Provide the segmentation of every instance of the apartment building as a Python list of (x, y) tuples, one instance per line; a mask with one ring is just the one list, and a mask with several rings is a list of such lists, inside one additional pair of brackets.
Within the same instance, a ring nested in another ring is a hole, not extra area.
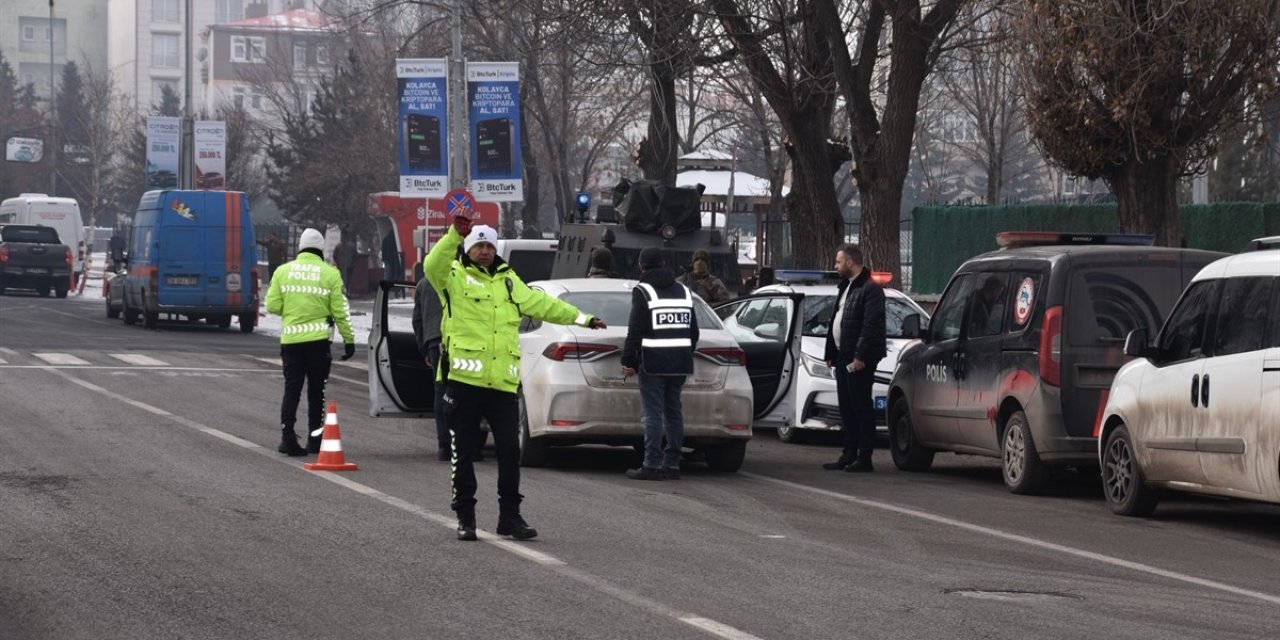
[(50, 20), (50, 0), (2, 0), (0, 4), (0, 52), (11, 66), (19, 82), (33, 85), (37, 97), (46, 101), (50, 94), (50, 46), (52, 42), (52, 70), (54, 78), (59, 78), (67, 61), (75, 61), (81, 68), (104, 69), (107, 65), (108, 33), (105, 27), (109, 0), (54, 0)]

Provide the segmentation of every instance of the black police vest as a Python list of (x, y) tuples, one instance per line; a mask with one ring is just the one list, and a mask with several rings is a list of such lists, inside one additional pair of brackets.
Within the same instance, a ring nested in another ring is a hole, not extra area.
[(641, 340), (641, 368), (648, 375), (688, 375), (693, 373), (693, 359), (692, 328), (694, 320), (693, 302), (690, 290), (683, 285), (677, 284), (659, 291), (647, 283), (639, 283), (639, 287), (647, 298), (652, 332)]

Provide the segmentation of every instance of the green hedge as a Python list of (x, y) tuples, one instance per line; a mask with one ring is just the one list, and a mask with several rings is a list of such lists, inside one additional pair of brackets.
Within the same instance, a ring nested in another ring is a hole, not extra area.
[[(918, 207), (912, 211), (912, 292), (921, 294), (940, 293), (955, 270), (970, 257), (997, 249), (995, 235), (1002, 231), (1116, 232), (1118, 227), (1115, 205), (1059, 205), (944, 206)], [(1206, 205), (1185, 205), (1179, 208), (1182, 232), (1190, 247), (1227, 252), (1236, 252), (1249, 240), (1260, 237), (1280, 235), (1280, 203), (1217, 203)]]

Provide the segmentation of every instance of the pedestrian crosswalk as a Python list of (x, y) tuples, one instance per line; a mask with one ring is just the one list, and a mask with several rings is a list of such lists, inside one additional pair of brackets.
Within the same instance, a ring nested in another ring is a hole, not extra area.
[(31, 355), (51, 365), (89, 365), (89, 362), (71, 354), (63, 353), (38, 352)]

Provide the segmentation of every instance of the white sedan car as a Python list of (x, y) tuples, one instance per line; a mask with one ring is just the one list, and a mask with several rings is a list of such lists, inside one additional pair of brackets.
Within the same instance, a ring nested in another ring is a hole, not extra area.
[[(638, 379), (621, 375), (621, 352), (627, 330), (634, 280), (608, 279), (563, 279), (529, 284), (604, 320), (609, 327), (601, 331), (525, 320), (521, 326), (521, 427), (522, 465), (537, 466), (546, 463), (553, 447), (583, 444), (637, 446), (643, 443)], [(745, 354), (708, 306), (698, 298), (695, 310), (700, 330), (695, 369), (684, 386), (685, 447), (704, 453), (710, 469), (735, 472), (742, 464), (754, 417), (752, 382), (748, 377)], [(418, 355), (411, 332), (396, 330), (387, 322), (384, 292), (380, 292), (370, 339), (371, 415), (397, 417), (428, 416), (432, 391), (429, 376)]]
[[(770, 322), (767, 317), (780, 294), (797, 297), (801, 313), (801, 359), (803, 364), (790, 379), (791, 385), (779, 391), (780, 400), (788, 409), (771, 422), (757, 421), (757, 427), (776, 427), (779, 439), (785, 442), (799, 442), (805, 430), (839, 431), (841, 424), (834, 374), (824, 361), (825, 342), (837, 295), (837, 286), (828, 284), (802, 284), (793, 282), (767, 285), (758, 289), (750, 296), (718, 305), (715, 311), (732, 331), (735, 327), (755, 327), (758, 321)], [(887, 356), (878, 364), (873, 389), (879, 431), (884, 431), (885, 406), (888, 384), (896, 367), (899, 353), (914, 339), (901, 338), (904, 320), (913, 315), (919, 316), (919, 326), (927, 326), (930, 315), (900, 290), (886, 288)], [(779, 272), (776, 277), (783, 280), (793, 277), (800, 282), (826, 280), (832, 273), (816, 271)], [(749, 332), (738, 331), (734, 334), (745, 334)]]

